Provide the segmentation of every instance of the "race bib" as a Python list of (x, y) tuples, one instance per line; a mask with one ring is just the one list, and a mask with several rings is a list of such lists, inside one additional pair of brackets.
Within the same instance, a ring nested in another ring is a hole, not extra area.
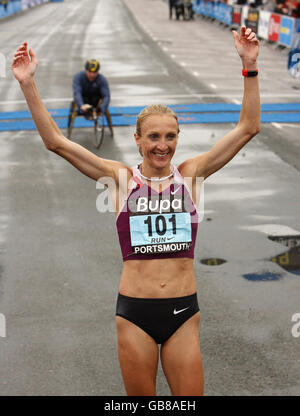
[(184, 250), (189, 250), (192, 239), (190, 213), (186, 212), (174, 212), (170, 213), (163, 213), (143, 215), (134, 215), (130, 216), (130, 229), (131, 243), (134, 253), (149, 254), (169, 252), (176, 252)]

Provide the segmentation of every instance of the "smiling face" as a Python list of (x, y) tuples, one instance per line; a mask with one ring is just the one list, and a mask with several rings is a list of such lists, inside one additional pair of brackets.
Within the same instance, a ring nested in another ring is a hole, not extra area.
[(168, 175), (170, 171), (170, 163), (176, 149), (178, 138), (178, 124), (176, 119), (172, 115), (164, 114), (153, 114), (146, 117), (142, 122), (140, 136), (136, 132), (135, 136), (136, 142), (144, 158), (143, 165), (145, 176), (153, 176), (157, 175), (161, 176)]

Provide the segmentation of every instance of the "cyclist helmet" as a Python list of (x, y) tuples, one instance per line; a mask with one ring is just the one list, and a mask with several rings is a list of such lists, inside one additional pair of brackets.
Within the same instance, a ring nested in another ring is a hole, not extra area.
[(90, 71), (93, 72), (98, 72), (100, 68), (100, 64), (99, 64), (98, 60), (93, 59), (89, 59), (86, 63), (85, 65), (85, 69)]

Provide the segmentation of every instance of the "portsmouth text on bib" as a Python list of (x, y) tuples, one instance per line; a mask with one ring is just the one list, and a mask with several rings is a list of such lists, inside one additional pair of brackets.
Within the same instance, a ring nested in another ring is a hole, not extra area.
[(140, 197), (129, 206), (130, 214), (129, 220), (132, 251), (136, 254), (148, 254), (177, 252), (190, 249), (192, 238), (191, 223), (190, 212), (184, 212), (183, 202), (182, 197), (165, 199), (157, 197), (144, 197)]

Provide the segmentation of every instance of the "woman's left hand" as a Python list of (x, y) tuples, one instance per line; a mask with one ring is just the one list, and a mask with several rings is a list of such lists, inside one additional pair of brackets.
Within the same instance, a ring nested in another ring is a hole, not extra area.
[(244, 66), (248, 64), (255, 64), (259, 53), (259, 41), (257, 38), (255, 33), (249, 28), (243, 26), (241, 27), (240, 36), (236, 31), (232, 31), (234, 36), (235, 44), (237, 51), (243, 62)]
[(38, 62), (34, 53), (32, 49), (30, 48), (28, 56), (27, 42), (24, 42), (17, 50), (14, 56), (13, 62), (11, 66), (13, 73), (16, 79), (21, 83), (27, 80), (33, 80), (34, 74), (38, 66)]

